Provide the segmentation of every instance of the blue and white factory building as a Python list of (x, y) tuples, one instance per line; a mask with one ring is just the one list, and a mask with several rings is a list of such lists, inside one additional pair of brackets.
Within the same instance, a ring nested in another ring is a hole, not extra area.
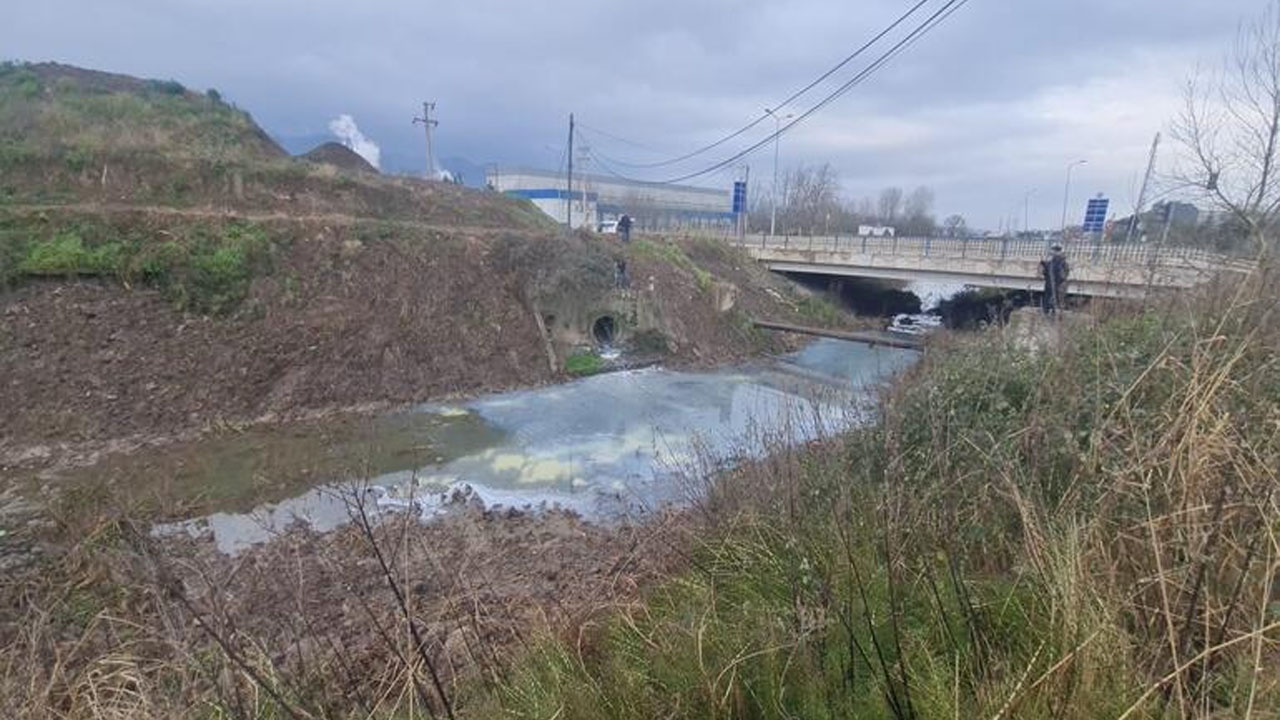
[(615, 220), (623, 214), (631, 215), (636, 229), (735, 228), (731, 190), (679, 185), (635, 182), (597, 174), (574, 174), (572, 193), (567, 189), (564, 173), (517, 168), (495, 167), (487, 171), (487, 183), (491, 189), (527, 199), (557, 222), (564, 223), (567, 207), (566, 199), (572, 196), (572, 226), (596, 228), (600, 223)]

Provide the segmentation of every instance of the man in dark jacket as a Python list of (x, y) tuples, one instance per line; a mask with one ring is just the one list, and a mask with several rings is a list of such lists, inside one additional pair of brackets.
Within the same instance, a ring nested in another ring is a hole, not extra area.
[(1044, 281), (1044, 286), (1042, 298), (1042, 307), (1045, 314), (1053, 314), (1062, 309), (1065, 302), (1067, 285), (1069, 273), (1069, 266), (1061, 244), (1053, 244), (1048, 258), (1040, 262), (1040, 271)]
[(619, 219), (617, 225), (617, 231), (620, 237), (622, 243), (627, 243), (630, 239), (630, 233), (632, 225), (632, 220), (629, 215), (623, 214)]

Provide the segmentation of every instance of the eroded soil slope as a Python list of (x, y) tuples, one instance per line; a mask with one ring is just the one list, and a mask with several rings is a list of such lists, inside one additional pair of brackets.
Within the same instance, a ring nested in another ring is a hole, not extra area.
[[(550, 369), (530, 300), (542, 281), (566, 284), (586, 301), (608, 289), (582, 280), (606, 278), (620, 249), (613, 240), (550, 234), (455, 230), (285, 220), (256, 226), (267, 239), (261, 265), (245, 281), (244, 296), (223, 313), (205, 311), (191, 299), (202, 288), (200, 275), (182, 285), (147, 286), (146, 276), (48, 276), (24, 281), (0, 298), (0, 421), (0, 465), (43, 465), (66, 460), (81, 444), (91, 450), (109, 441), (176, 435), (224, 423), (290, 418), (308, 412), (410, 402), (543, 383), (563, 376)], [(654, 291), (642, 288), (643, 301), (655, 304), (670, 341), (668, 360), (675, 364), (708, 364), (791, 347), (786, 339), (752, 329), (750, 314), (802, 319), (801, 300), (788, 285), (739, 258), (738, 282), (707, 280), (708, 270), (651, 255), (632, 261), (639, 273), (654, 278)], [(191, 222), (203, 233), (218, 225), (207, 218), (150, 220), (127, 219), (159, 240), (184, 233)], [(709, 282), (734, 286), (735, 307), (721, 310)], [(552, 258), (540, 267), (511, 263), (509, 248), (515, 246), (531, 257)], [(152, 256), (142, 253), (122, 267), (145, 262)], [(561, 274), (548, 276), (548, 266), (559, 266)], [(677, 244), (653, 241), (678, 252)]]

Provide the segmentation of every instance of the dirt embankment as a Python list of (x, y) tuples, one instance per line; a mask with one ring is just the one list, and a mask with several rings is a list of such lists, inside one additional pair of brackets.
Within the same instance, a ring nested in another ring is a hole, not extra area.
[[(41, 467), (90, 459), (94, 451), (230, 423), (290, 418), (319, 411), (411, 402), (543, 383), (560, 377), (551, 371), (529, 295), (539, 281), (564, 284), (588, 302), (606, 288), (577, 286), (582, 274), (610, 275), (613, 256), (627, 252), (613, 241), (587, 237), (437, 230), (420, 227), (280, 220), (266, 230), (272, 242), (268, 267), (249, 281), (245, 298), (228, 314), (211, 316), (176, 310), (171, 297), (140, 284), (127, 287), (112, 277), (29, 280), (0, 298), (0, 402), (0, 466)], [(711, 364), (790, 347), (784, 339), (754, 331), (747, 320), (750, 315), (797, 317), (798, 297), (789, 286), (730, 251), (700, 260), (713, 270), (656, 256), (637, 257), (632, 262), (642, 301), (656, 306), (672, 364)], [(193, 226), (205, 233), (218, 224), (206, 218), (129, 219), (160, 242)], [(522, 246), (526, 257), (554, 257), (558, 274), (512, 261), (504, 248)], [(732, 287), (733, 307), (725, 309), (708, 283)], [(683, 246), (694, 256), (709, 250), (695, 244)], [(572, 348), (558, 347), (561, 360)]]
[(420, 240), (428, 249), (394, 241), (362, 241), (348, 228), (310, 228), (284, 251), (273, 274), (255, 279), (241, 309), (232, 317), (208, 317), (177, 312), (158, 292), (125, 288), (109, 280), (45, 281), (29, 284), (4, 298), (0, 306), (0, 404), (12, 410), (0, 417), (0, 432), (9, 444), (63, 443), (176, 431), (220, 421), (247, 420), (267, 414), (381, 401), (406, 402), (442, 395), (542, 382), (549, 377), (534, 323), (516, 299), (512, 277), (495, 274), (488, 264), (486, 240), (430, 234)]
[(378, 173), (377, 169), (361, 156), (346, 146), (336, 142), (326, 142), (309, 151), (301, 156), (304, 160), (323, 165), (331, 165), (339, 169), (367, 173)]

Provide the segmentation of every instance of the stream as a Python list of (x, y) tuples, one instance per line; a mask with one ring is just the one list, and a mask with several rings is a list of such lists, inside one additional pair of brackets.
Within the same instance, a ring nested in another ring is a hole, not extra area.
[[(180, 533), (211, 536), (219, 549), (230, 554), (266, 540), (300, 521), (323, 533), (350, 521), (351, 499), (360, 496), (369, 510), (414, 512), (428, 518), (459, 501), (511, 508), (563, 507), (600, 521), (639, 516), (667, 504), (685, 503), (697, 489), (697, 481), (726, 464), (761, 455), (770, 444), (803, 442), (850, 427), (865, 419), (872, 388), (915, 362), (916, 352), (821, 338), (795, 354), (701, 373), (650, 368), (604, 374), (554, 386), (489, 395), (455, 405), (428, 404), (379, 417), (372, 429), (348, 438), (312, 429), (279, 437), (279, 431), (251, 430), (232, 439), (198, 442), (181, 449), (183, 482), (200, 486), (239, 485), (267, 475), (299, 474), (294, 465), (307, 467), (304, 474), (283, 485), (295, 494), (251, 507), (231, 506), (203, 517), (159, 525), (153, 530), (158, 537)], [(316, 467), (315, 457), (336, 455), (344, 461)]]

